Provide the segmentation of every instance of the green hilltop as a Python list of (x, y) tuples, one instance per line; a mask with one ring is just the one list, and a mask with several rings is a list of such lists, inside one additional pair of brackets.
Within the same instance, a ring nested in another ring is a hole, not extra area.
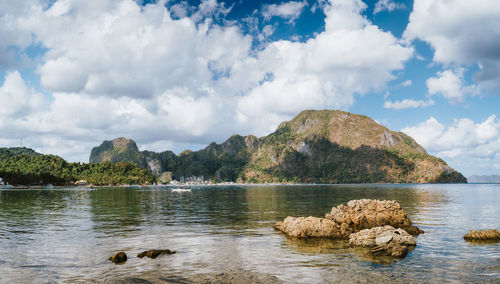
[(464, 176), (450, 167), (442, 160), (430, 155), (410, 137), (401, 132), (394, 132), (365, 116), (334, 110), (307, 110), (302, 112), (293, 119), (280, 124), (276, 131), (267, 136), (262, 137), (234, 135), (221, 144), (212, 143), (200, 151), (185, 151), (177, 155), (170, 151), (156, 153), (149, 151), (139, 151), (135, 142), (125, 138), (118, 138), (112, 141), (104, 141), (100, 146), (93, 148), (90, 157), (90, 163), (111, 162), (129, 162), (149, 171), (157, 177), (167, 172), (175, 179), (202, 176), (213, 181), (228, 181), (258, 183), (271, 182), (326, 183), (432, 183), (455, 182), (460, 183), (468, 181)]
[(124, 162), (114, 164), (109, 162), (96, 164), (76, 163), (70, 163), (60, 157), (53, 155), (43, 155), (31, 149), (22, 147), (24, 148), (0, 148), (0, 177), (6, 182), (13, 185), (44, 185), (48, 184), (57, 185), (69, 185), (79, 180), (85, 180), (94, 185), (142, 184), (149, 184), (154, 182), (154, 178), (147, 170), (140, 168), (133, 164)]

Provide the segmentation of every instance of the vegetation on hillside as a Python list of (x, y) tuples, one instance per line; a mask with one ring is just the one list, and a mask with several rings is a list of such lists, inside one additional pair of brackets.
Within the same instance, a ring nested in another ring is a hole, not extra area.
[(43, 185), (47, 184), (60, 185), (67, 185), (79, 180), (85, 180), (90, 183), (96, 185), (140, 184), (149, 184), (154, 182), (154, 177), (145, 170), (138, 167), (130, 163), (123, 162), (114, 164), (109, 162), (103, 163), (70, 163), (57, 156), (51, 155), (42, 155), (28, 148), (0, 148), (0, 177), (10, 184), (17, 185)]
[(428, 154), (415, 140), (401, 132), (394, 132), (365, 116), (339, 111), (324, 110), (320, 111), (306, 110), (290, 121), (282, 122), (275, 132), (262, 138), (234, 135), (221, 144), (212, 143), (202, 150), (196, 151), (185, 151), (177, 155), (169, 151), (160, 153), (146, 151), (140, 152), (132, 140), (121, 138), (106, 142), (92, 150), (90, 161), (97, 162), (109, 161), (114, 162), (130, 162), (148, 170), (156, 176), (160, 176), (164, 171), (172, 172), (174, 179), (179, 180), (183, 177), (202, 176), (205, 180), (220, 181), (235, 181), (255, 183), (274, 182), (327, 183), (373, 183), (377, 182), (394, 183), (466, 182), (466, 178), (451, 168), (442, 160)]

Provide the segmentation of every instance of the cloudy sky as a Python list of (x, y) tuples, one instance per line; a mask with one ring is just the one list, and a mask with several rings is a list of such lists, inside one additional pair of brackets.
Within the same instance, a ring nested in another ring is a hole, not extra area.
[(221, 142), (234, 133), (262, 136), (271, 133), (281, 121), (291, 119), (303, 109), (339, 109), (366, 115), (394, 130), (400, 130), (412, 136), (431, 153), (444, 159), (453, 167), (466, 174), (500, 174), (500, 0), (438, 0), (305, 0), (301, 1), (241, 0), (137, 1), (129, 0), (2, 0), (0, 7), (0, 147), (25, 145), (44, 153), (57, 154), (70, 161), (87, 161), (91, 148), (106, 140), (122, 136), (134, 139), (142, 149), (159, 151), (168, 150), (198, 149), (212, 141)]

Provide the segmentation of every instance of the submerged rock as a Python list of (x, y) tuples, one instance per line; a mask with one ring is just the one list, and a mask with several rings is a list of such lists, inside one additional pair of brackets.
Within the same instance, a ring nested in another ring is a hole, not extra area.
[(397, 243), (390, 243), (388, 244), (375, 246), (371, 251), (372, 254), (384, 254), (388, 256), (399, 258), (403, 258), (407, 255), (409, 250), (408, 246), (396, 244)]
[(290, 236), (302, 238), (309, 237), (317, 237), (340, 238), (345, 238), (352, 232), (347, 226), (343, 224), (341, 225), (330, 220), (324, 218), (312, 217), (313, 216), (305, 217), (292, 217), (288, 216), (283, 222), (277, 222), (274, 227), (284, 233)]
[(416, 243), (413, 237), (404, 230), (400, 228), (397, 228), (387, 225), (382, 227), (376, 227), (369, 229), (362, 230), (349, 236), (349, 241), (350, 245), (355, 246), (373, 247), (372, 254), (380, 253), (384, 253), (389, 256), (402, 258), (408, 253), (408, 246), (415, 246)]
[(339, 224), (347, 224), (354, 232), (379, 226), (389, 225), (397, 228), (401, 228), (413, 235), (417, 235), (424, 232), (417, 227), (413, 226), (405, 211), (401, 207), (399, 203), (393, 200), (383, 200), (385, 201), (366, 199), (359, 200), (352, 200), (347, 203), (347, 207), (343, 204), (332, 208), (331, 212), (326, 214), (325, 218), (333, 221)]
[(490, 229), (486, 230), (470, 230), (464, 237), (465, 240), (472, 241), (500, 241), (500, 232), (496, 229)]
[(168, 249), (164, 250), (152, 250), (144, 251), (138, 254), (137, 257), (142, 258), (146, 256), (149, 258), (150, 258), (154, 259), (163, 254), (175, 254), (176, 252), (177, 251), (172, 251)]
[(120, 252), (116, 253), (112, 256), (108, 258), (108, 259), (116, 264), (122, 264), (126, 262), (127, 260), (127, 254), (126, 256), (125, 252)]

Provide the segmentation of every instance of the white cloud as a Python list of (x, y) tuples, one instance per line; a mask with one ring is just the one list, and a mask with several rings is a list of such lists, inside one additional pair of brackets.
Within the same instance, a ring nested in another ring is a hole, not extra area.
[(390, 109), (401, 110), (401, 109), (414, 108), (425, 107), (434, 105), (434, 101), (430, 100), (427, 101), (421, 100), (403, 99), (405, 100), (392, 102), (390, 101), (385, 101), (384, 104), (384, 108)]
[(408, 87), (412, 85), (412, 80), (405, 80), (407, 81), (403, 81), (400, 85), (403, 87)]
[[(196, 12), (201, 18), (191, 16), (174, 19), (161, 3), (139, 7), (133, 0), (91, 0), (87, 1), (59, 0), (46, 10), (40, 7), (16, 19), (33, 34), (34, 40), (47, 49), (38, 67), (42, 87), (51, 92), (52, 100), (41, 107), (32, 108), (20, 103), (14, 103), (21, 109), (28, 110), (28, 114), (17, 120), (9, 115), (0, 122), (0, 133), (17, 128), (34, 148), (62, 155), (69, 159), (86, 159), (91, 147), (103, 140), (123, 136), (132, 138), (140, 144), (153, 145), (158, 141), (172, 145), (205, 144), (213, 140), (222, 141), (234, 133), (262, 135), (270, 133), (281, 121), (291, 118), (305, 108), (346, 108), (353, 104), (355, 96), (383, 89), (389, 81), (395, 78), (393, 72), (404, 67), (404, 63), (413, 55), (413, 49), (402, 44), (390, 33), (382, 31), (360, 14), (367, 6), (360, 0), (334, 1), (324, 7), (326, 16), (325, 30), (306, 42), (279, 41), (271, 42), (259, 50), (251, 50), (252, 39), (235, 26), (218, 26), (212, 19), (214, 11), (223, 7), (219, 2), (203, 1)], [(8, 90), (13, 86), (34, 98), (38, 95), (30, 90), (21, 79), (5, 80), (3, 89)], [(62, 152), (64, 147), (72, 147), (76, 153)], [(17, 136), (3, 137), (15, 143)], [(35, 139), (41, 135), (45, 139)]]
[(262, 9), (262, 14), (265, 19), (268, 20), (275, 16), (280, 17), (284, 19), (289, 19), (290, 23), (297, 19), (303, 11), (304, 7), (308, 5), (306, 1), (298, 2), (300, 1), (290, 1), (288, 2), (283, 2), (280, 4), (276, 4), (264, 5)]
[(449, 102), (454, 104), (463, 102), (467, 95), (476, 95), (478, 91), (476, 86), (474, 85), (465, 86), (463, 82), (463, 75), (464, 69), (460, 68), (454, 71), (452, 70), (448, 70), (437, 72), (437, 77), (429, 78), (426, 82), (427, 87), (430, 95), (434, 95), (439, 94), (443, 95)]
[(8, 119), (14, 119), (12, 120), (22, 119), (37, 112), (46, 106), (47, 102), (43, 95), (36, 92), (26, 85), (19, 72), (15, 71), (6, 74), (3, 86), (0, 87), (0, 100), (1, 104), (0, 111), (0, 126), (5, 125)]
[(0, 1), (0, 68), (5, 69), (24, 68), (33, 64), (30, 59), (26, 56), (25, 49), (33, 43), (33, 39), (29, 29), (22, 20), (21, 16), (31, 13), (33, 10), (42, 9), (48, 5), (49, 0), (26, 0), (24, 1)]
[(434, 50), (434, 61), (448, 65), (453, 64), (477, 64), (481, 71), (474, 77), (481, 87), (497, 94), (500, 87), (500, 28), (500, 1), (494, 0), (484, 0), (480, 1), (460, 0), (441, 1), (429, 0), (415, 0), (409, 23), (404, 34), (407, 39), (412, 40), (417, 38), (429, 43)]
[(374, 14), (381, 13), (379, 12), (386, 11), (391, 12), (398, 9), (404, 9), (407, 7), (402, 3), (398, 3), (394, 1), (390, 0), (379, 0), (375, 5), (373, 13)]
[(448, 158), (455, 158), (468, 159), (468, 158), (493, 161), (500, 158), (500, 120), (494, 115), (490, 115), (485, 121), (477, 123), (467, 118), (455, 119), (452, 125), (446, 127), (442, 124), (432, 117), (425, 122), (413, 127), (408, 127), (401, 130), (414, 138), (419, 143), (426, 148), (429, 152), (434, 153), (441, 157)]
[[(299, 42), (281, 41), (272, 43), (258, 55), (258, 59), (245, 62), (243, 76), (247, 77), (249, 70), (261, 70), (261, 76), (267, 73), (273, 74), (273, 79), (264, 82), (251, 89), (246, 96), (239, 99), (237, 109), (240, 123), (253, 121), (255, 125), (249, 131), (259, 135), (267, 133), (281, 121), (288, 118), (306, 108), (344, 108), (354, 103), (354, 94), (362, 94), (375, 90), (380, 90), (393, 78), (392, 71), (403, 68), (403, 63), (413, 55), (413, 49), (401, 45), (396, 38), (373, 25), (360, 14), (366, 7), (362, 1), (335, 1), (324, 10), (327, 17), (325, 31), (304, 43)], [(261, 121), (264, 116), (267, 121)]]

